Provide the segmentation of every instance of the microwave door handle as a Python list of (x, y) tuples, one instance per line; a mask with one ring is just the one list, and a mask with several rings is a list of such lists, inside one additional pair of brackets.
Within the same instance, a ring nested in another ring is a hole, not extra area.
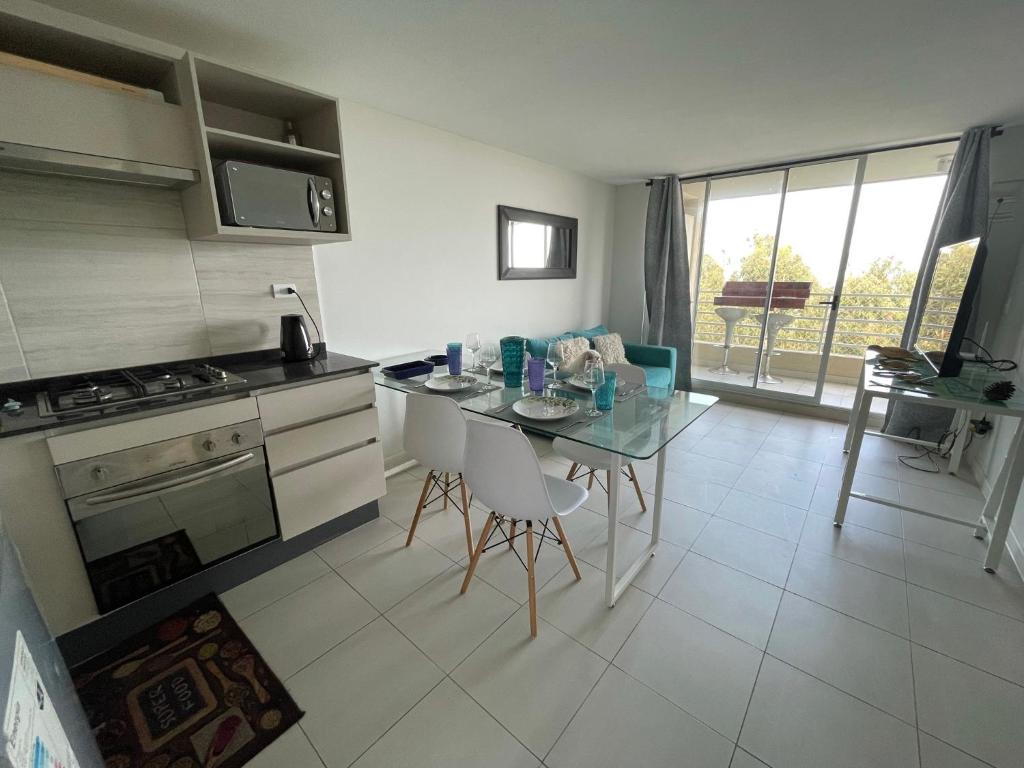
[(91, 506), (143, 496), (158, 491), (165, 490), (179, 486), (223, 472), (247, 462), (255, 457), (254, 453), (250, 452), (208, 468), (183, 476), (142, 486), (137, 486), (128, 490), (94, 496), (85, 500), (86, 505)]
[(319, 227), (321, 210), (320, 207), (319, 195), (313, 177), (308, 177), (308, 184), (309, 206), (310, 213), (314, 227)]

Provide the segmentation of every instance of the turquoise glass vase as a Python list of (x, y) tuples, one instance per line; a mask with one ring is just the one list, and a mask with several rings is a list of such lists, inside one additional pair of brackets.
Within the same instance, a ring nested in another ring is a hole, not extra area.
[(508, 336), (500, 340), (504, 385), (508, 388), (521, 388), (523, 380), (523, 369), (525, 354), (525, 338), (518, 336)]

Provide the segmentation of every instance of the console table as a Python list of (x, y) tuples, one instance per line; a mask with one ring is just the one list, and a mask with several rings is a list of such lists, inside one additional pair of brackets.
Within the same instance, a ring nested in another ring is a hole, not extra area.
[[(990, 383), (1014, 378), (1009, 372), (994, 370), (981, 363), (965, 361), (960, 376), (935, 379), (929, 387), (908, 384), (879, 375), (876, 353), (867, 352), (844, 445), (844, 451), (849, 454), (844, 471), (835, 512), (834, 525), (842, 527), (850, 498), (857, 498), (960, 525), (973, 530), (975, 537), (983, 539), (988, 533), (989, 543), (984, 564), (985, 571), (994, 573), (1000, 562), (1024, 474), (1024, 396), (1019, 389), (1011, 399), (1004, 401), (990, 401), (983, 396), (983, 388)], [(961, 412), (976, 412), (996, 416), (1008, 416), (1018, 419), (1006, 458), (978, 520), (966, 520), (912, 507), (895, 501), (852, 490), (857, 465), (872, 402), (876, 398), (951, 408)]]

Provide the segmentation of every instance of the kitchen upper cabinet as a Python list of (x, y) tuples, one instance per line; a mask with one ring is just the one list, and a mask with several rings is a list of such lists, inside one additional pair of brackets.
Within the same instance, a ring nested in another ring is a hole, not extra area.
[[(23, 171), (82, 176), (180, 189), (188, 236), (193, 240), (309, 245), (351, 240), (338, 105), (338, 99), (209, 60), (151, 40), (153, 51), (139, 45), (146, 40), (105, 25), (93, 24), (89, 31), (110, 31), (103, 40), (27, 16), (0, 10), (0, 114), (0, 167)], [(336, 231), (237, 226), (222, 217), (215, 174), (217, 165), (229, 161), (253, 163), (330, 179), (334, 191), (310, 207), (313, 220), (328, 206)]]

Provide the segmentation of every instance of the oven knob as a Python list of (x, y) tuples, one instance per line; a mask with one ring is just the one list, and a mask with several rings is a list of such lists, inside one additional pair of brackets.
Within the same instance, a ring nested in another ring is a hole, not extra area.
[(216, 447), (216, 443), (212, 439), (208, 439), (204, 441), (203, 446), (204, 449), (212, 452)]
[(231, 437), (232, 442), (237, 445), (241, 444), (243, 439), (243, 435), (239, 432), (235, 432)]
[(327, 206), (323, 207), (322, 211), (325, 216), (332, 216), (333, 214), (333, 210), (330, 206)]
[(321, 197), (326, 200), (332, 199), (332, 195), (330, 190), (325, 189), (320, 192)]
[(97, 480), (101, 480), (105, 479), (108, 475), (108, 471), (105, 467), (101, 466), (97, 466), (93, 468), (92, 473), (93, 477)]

